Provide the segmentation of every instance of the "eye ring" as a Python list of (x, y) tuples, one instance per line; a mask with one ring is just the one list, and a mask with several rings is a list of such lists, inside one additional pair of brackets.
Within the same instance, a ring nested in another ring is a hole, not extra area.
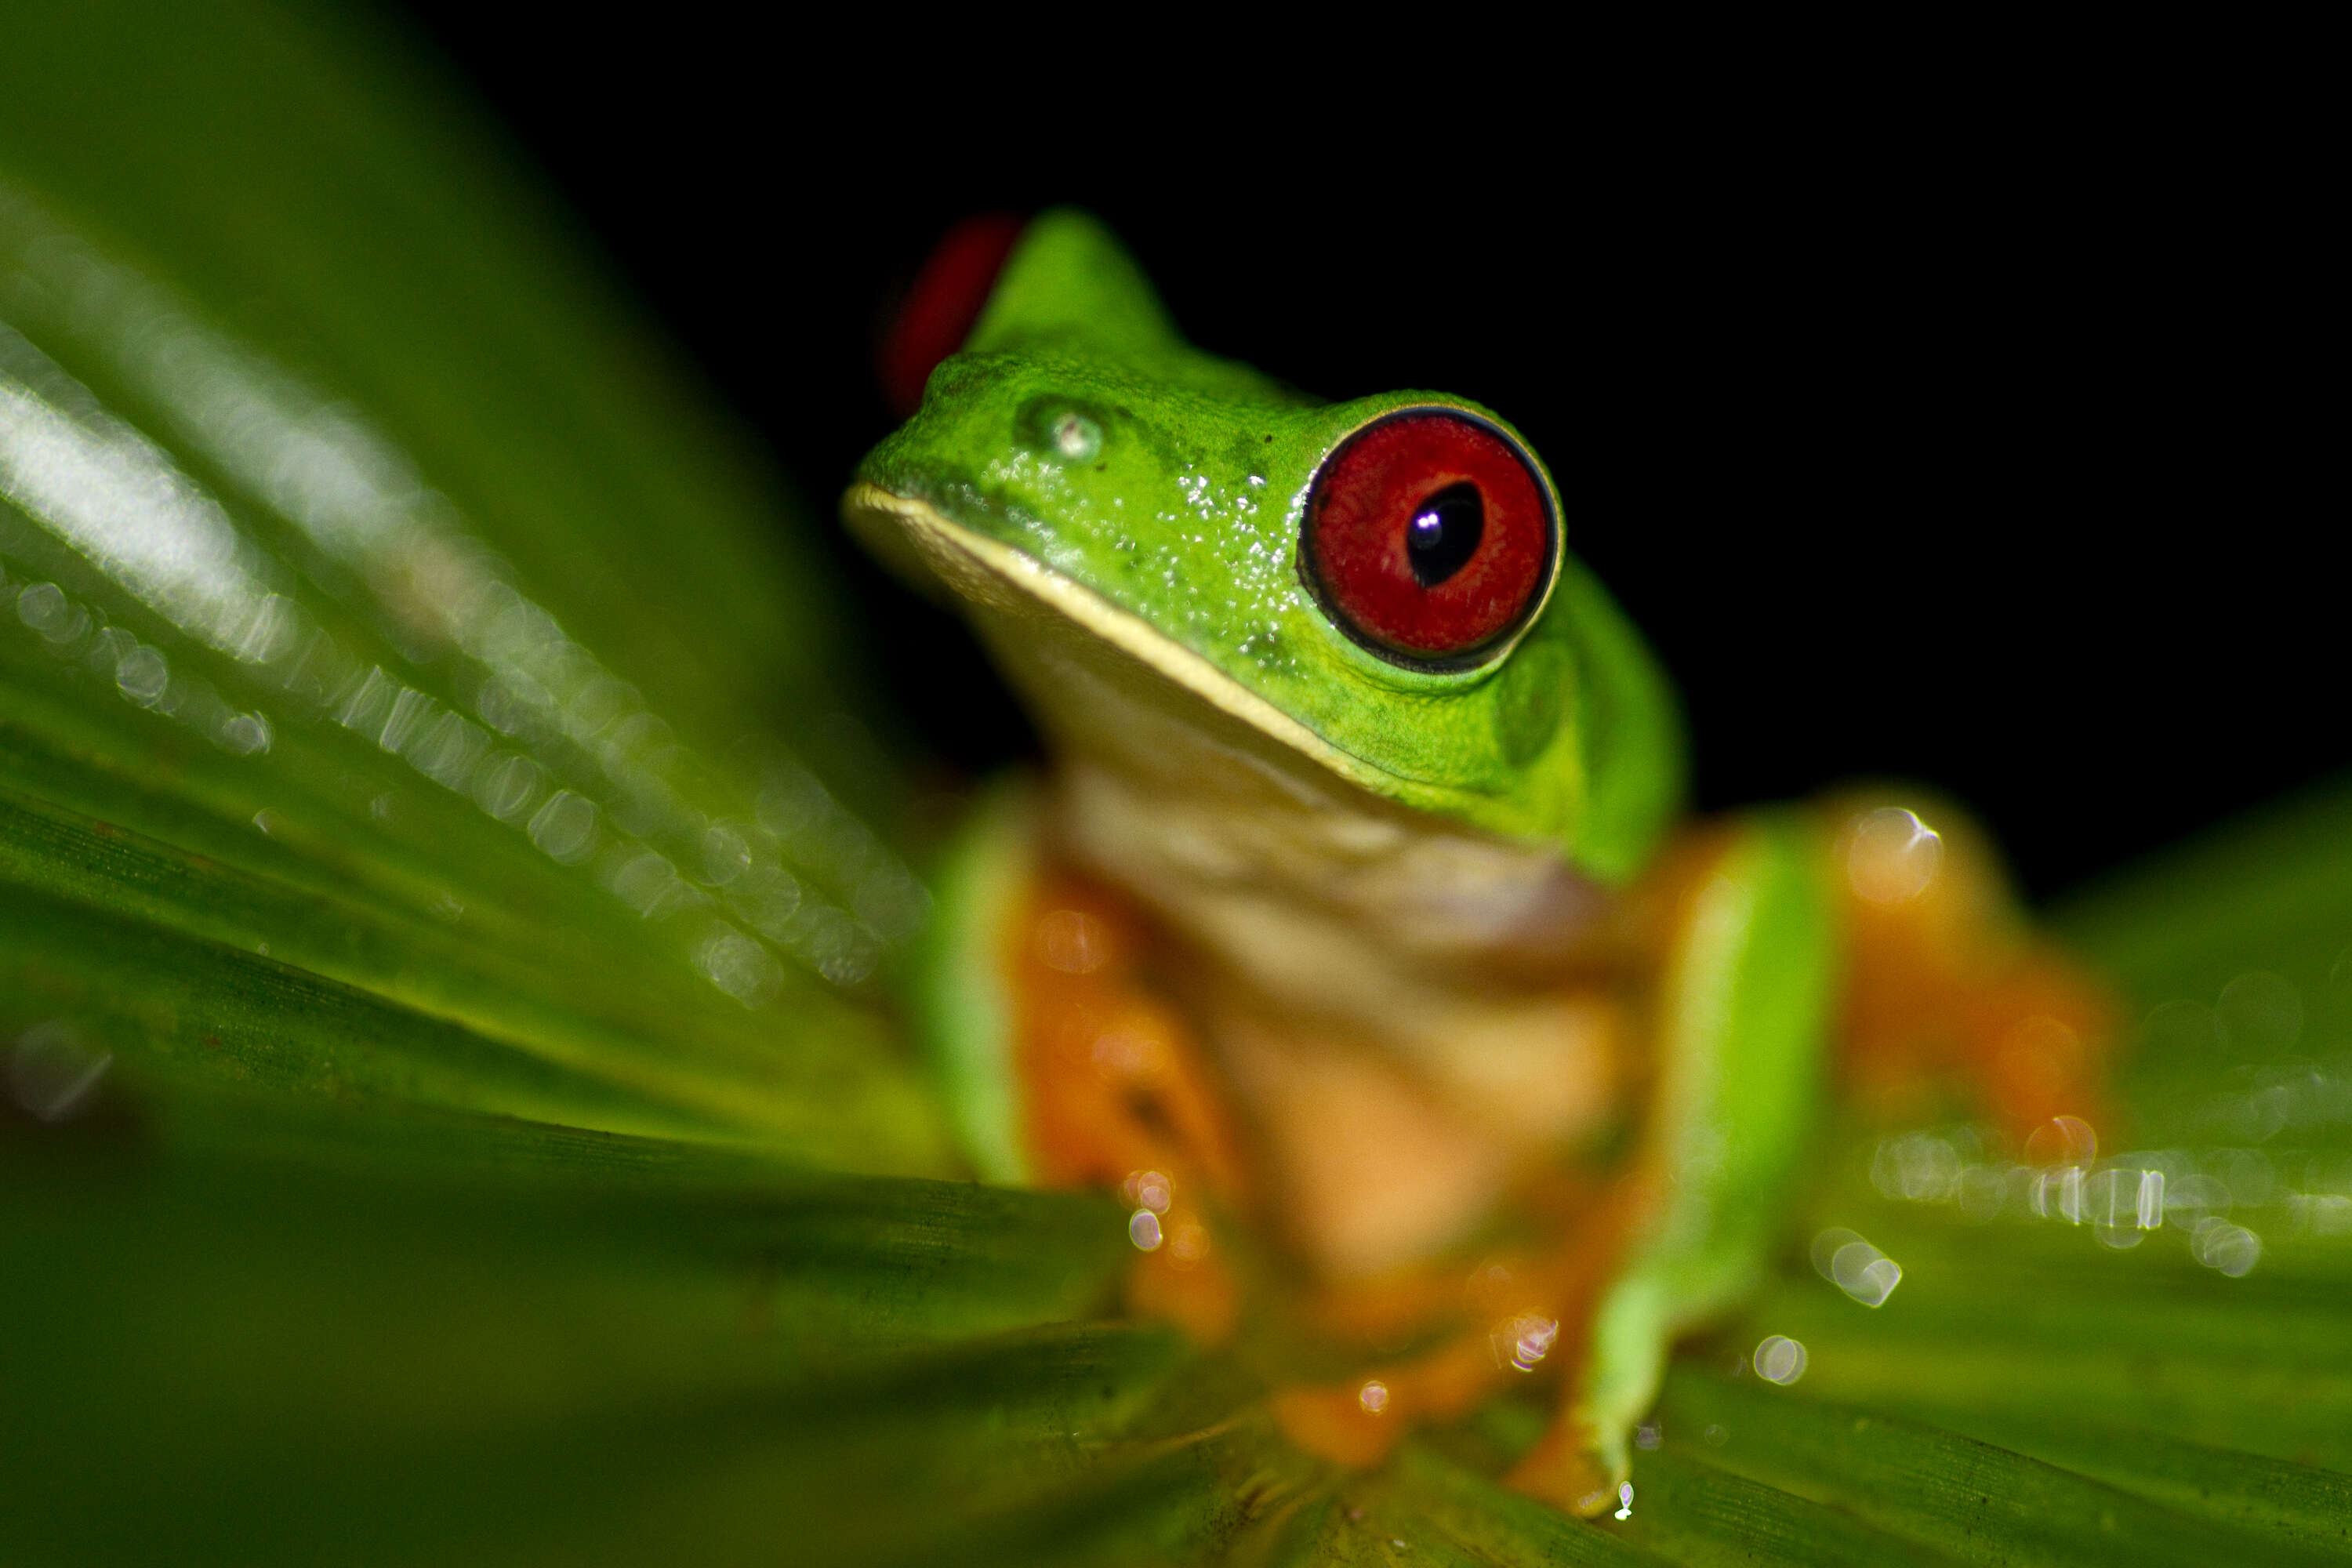
[(1521, 440), (1489, 419), (1457, 405), (1436, 404), (1391, 408), (1368, 420), (1337, 441), (1309, 480), (1297, 557), (1302, 581), (1334, 626), (1367, 651), (1400, 668), (1441, 674), (1486, 667), (1505, 655), (1548, 605), (1562, 560), (1559, 502), (1549, 478)]

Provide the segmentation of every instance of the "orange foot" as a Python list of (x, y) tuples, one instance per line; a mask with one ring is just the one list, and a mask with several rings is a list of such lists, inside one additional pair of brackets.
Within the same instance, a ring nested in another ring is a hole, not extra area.
[(1609, 1475), (1596, 1457), (1598, 1446), (1589, 1435), (1562, 1421), (1555, 1423), (1505, 1478), (1506, 1485), (1580, 1517), (1598, 1517), (1621, 1500)]
[(1533, 1260), (1493, 1261), (1481, 1267), (1459, 1292), (1465, 1328), (1426, 1356), (1383, 1367), (1342, 1384), (1286, 1388), (1276, 1394), (1271, 1407), (1285, 1434), (1300, 1447), (1338, 1463), (1361, 1468), (1378, 1464), (1412, 1427), (1460, 1419), (1519, 1378), (1565, 1369), (1560, 1415), (1507, 1479), (1515, 1488), (1570, 1511), (1590, 1515), (1616, 1500), (1592, 1451), (1569, 1414), (1587, 1357), (1594, 1312), (1646, 1205), (1646, 1189), (1635, 1177), (1621, 1177), (1586, 1195), (1549, 1251)]

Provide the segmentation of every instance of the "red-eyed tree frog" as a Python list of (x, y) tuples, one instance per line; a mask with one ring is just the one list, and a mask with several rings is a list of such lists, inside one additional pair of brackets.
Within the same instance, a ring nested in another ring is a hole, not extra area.
[(913, 416), (865, 459), (844, 513), (869, 547), (960, 605), (1048, 739), (1051, 774), (992, 792), (949, 854), (914, 1006), (976, 1173), (989, 1181), (1116, 1188), (1132, 1212), (1133, 1305), (1213, 1342), (1246, 1331), (1260, 1301), (1321, 1347), (1276, 1383), (1271, 1411), (1297, 1442), (1339, 1461), (1372, 1464), (1412, 1426), (1458, 1418), (1517, 1378), (1557, 1376), (1559, 1418), (1512, 1472), (1519, 1487), (1583, 1514), (1615, 1506), (1672, 1341), (1739, 1302), (1767, 1260), (1837, 1056), (1878, 1093), (1958, 1070), (2017, 1124), (2087, 1109), (2104, 1019), (2095, 991), (2019, 932), (1987, 858), (1947, 816), (1889, 797), (1684, 823), (1685, 760), (1675, 697), (1632, 626), (1568, 549), (1576, 530), (1607, 528), (1502, 416), (1460, 397), (1414, 391), (1326, 403), (1184, 342), (1137, 265), (1093, 219), (1065, 211), (964, 232), (933, 262), (892, 353)]

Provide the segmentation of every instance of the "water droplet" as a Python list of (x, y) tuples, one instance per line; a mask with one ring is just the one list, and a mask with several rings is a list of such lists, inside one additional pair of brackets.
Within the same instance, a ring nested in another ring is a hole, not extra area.
[(2084, 1210), (2099, 1243), (2113, 1249), (2125, 1250), (2138, 1246), (2146, 1232), (2161, 1225), (2165, 1201), (2165, 1176), (2161, 1171), (2116, 1165), (2095, 1173), (2084, 1187)]
[(1129, 1174), (1122, 1185), (1122, 1192), (1130, 1202), (1155, 1215), (1165, 1215), (1172, 1200), (1172, 1181), (1158, 1171), (1139, 1171)]
[(782, 979), (782, 970), (761, 945), (738, 931), (723, 928), (704, 941), (697, 952), (697, 962), (703, 973), (718, 989), (748, 1006), (755, 1005), (771, 994)]
[(1904, 1277), (1901, 1267), (1869, 1243), (1858, 1237), (1839, 1247), (1832, 1257), (1829, 1272), (1832, 1279), (1847, 1296), (1866, 1308), (1875, 1309), (1883, 1305)]
[(161, 700), (169, 685), (170, 676), (168, 663), (157, 649), (142, 645), (128, 651), (117, 663), (116, 684), (125, 698), (139, 706), (152, 708)]
[(1910, 810), (1892, 806), (1873, 811), (1860, 817), (1851, 827), (1846, 858), (1849, 883), (1857, 896), (1873, 904), (1890, 908), (1917, 898), (1933, 880), (1944, 852), (1941, 836)]
[(2242, 1278), (2254, 1268), (2263, 1250), (2260, 1237), (2251, 1230), (2218, 1217), (2210, 1216), (2200, 1223), (2191, 1238), (2191, 1251), (2199, 1262), (2230, 1278)]
[(266, 716), (257, 711), (247, 711), (232, 715), (217, 727), (215, 741), (223, 749), (237, 755), (255, 755), (268, 752), (273, 742), (273, 731)]
[(55, 646), (64, 647), (79, 639), (89, 627), (88, 616), (55, 584), (36, 583), (22, 589), (17, 596), (17, 613), (22, 622)]
[(548, 800), (531, 819), (527, 832), (542, 851), (562, 864), (577, 864), (590, 855), (595, 838), (597, 812), (593, 803), (570, 790), (561, 790)]
[(723, 888), (731, 884), (751, 868), (753, 858), (751, 845), (740, 831), (731, 826), (721, 824), (711, 826), (705, 834), (702, 847), (706, 877), (712, 884)]
[(1808, 1353), (1801, 1343), (1786, 1336), (1772, 1335), (1760, 1342), (1753, 1354), (1752, 1363), (1759, 1375), (1774, 1384), (1783, 1385), (1791, 1384), (1801, 1377), (1806, 1368)]
[(24, 1110), (44, 1122), (56, 1123), (71, 1119), (89, 1104), (113, 1059), (111, 1054), (85, 1045), (75, 1031), (61, 1022), (39, 1024), (18, 1037), (10, 1055), (8, 1080), (11, 1096)]
[(1874, 1156), (1871, 1176), (1874, 1185), (1885, 1197), (1915, 1202), (1942, 1202), (1949, 1197), (1957, 1186), (1962, 1167), (1958, 1152), (1948, 1140), (1931, 1133), (1915, 1132), (1882, 1142)]
[(2095, 1156), (2098, 1143), (2095, 1131), (2083, 1119), (2069, 1115), (2055, 1116), (2035, 1129), (2027, 1141), (2028, 1162), (2038, 1166), (2080, 1166), (2088, 1164)]
[(646, 850), (625, 861), (614, 872), (609, 885), (616, 896), (643, 917), (651, 918), (675, 903), (692, 897), (669, 861), (655, 851)]
[(470, 794), (482, 810), (500, 821), (510, 823), (521, 820), (537, 802), (546, 779), (540, 766), (526, 757), (510, 753), (493, 755), (478, 768)]
[(2227, 1184), (2217, 1177), (2204, 1173), (2191, 1173), (2168, 1184), (2163, 1214), (2168, 1224), (2192, 1231), (2208, 1215), (2225, 1215), (2231, 1205), (2231, 1194)]
[(1508, 1342), (1509, 1364), (1521, 1373), (1532, 1372), (1548, 1355), (1556, 1344), (1559, 1331), (1559, 1321), (1549, 1318), (1530, 1314), (1513, 1319), (1505, 1328), (1505, 1337)]

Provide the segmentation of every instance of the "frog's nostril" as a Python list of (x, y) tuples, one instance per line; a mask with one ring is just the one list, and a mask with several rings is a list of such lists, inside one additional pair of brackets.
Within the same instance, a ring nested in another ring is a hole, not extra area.
[(931, 252), (890, 323), (877, 355), (877, 374), (895, 416), (904, 419), (917, 411), (930, 371), (962, 346), (986, 305), (997, 279), (1025, 225), (1025, 219), (1006, 212), (969, 217), (949, 231)]

